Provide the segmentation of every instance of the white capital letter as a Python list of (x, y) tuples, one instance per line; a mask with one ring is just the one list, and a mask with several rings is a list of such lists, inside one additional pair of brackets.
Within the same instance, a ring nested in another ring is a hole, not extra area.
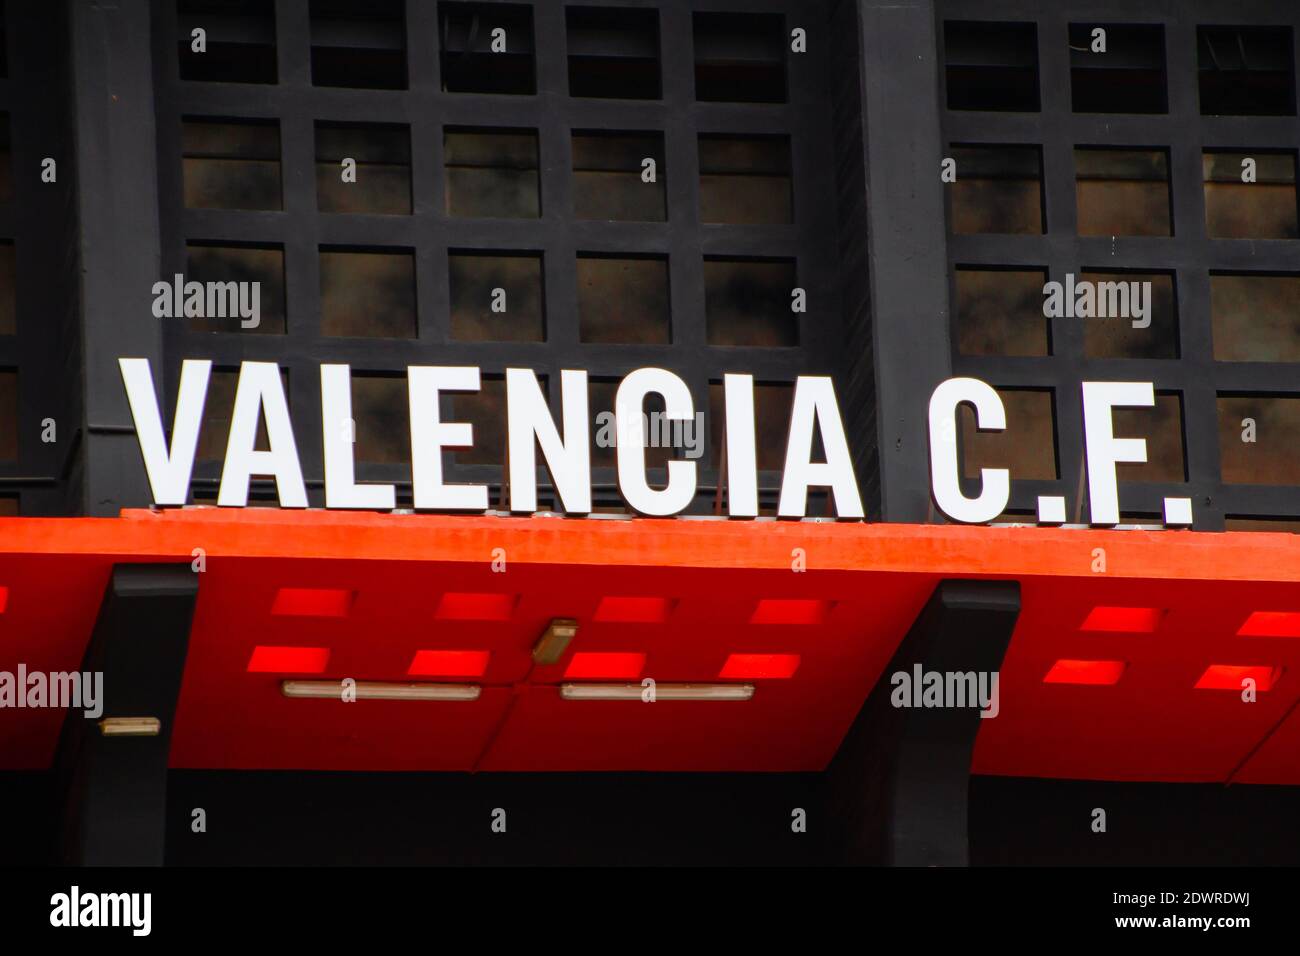
[(590, 450), (588, 430), (587, 372), (564, 369), (561, 373), (561, 398), (564, 438), (560, 437), (535, 373), (529, 369), (509, 368), (506, 372), (509, 459), (510, 509), (517, 512), (532, 512), (537, 508), (535, 448), (539, 445), (565, 512), (585, 514), (591, 511)]
[(184, 360), (182, 365), (170, 451), (167, 445), (161, 419), (161, 413), (147, 359), (120, 358), (119, 363), (155, 504), (160, 505), (182, 505), (186, 502), (212, 363), (207, 360)]
[[(288, 508), (306, 508), (308, 502), (285, 395), (276, 363), (246, 361), (241, 363), (218, 499), (218, 506), (244, 507), (247, 503), (250, 477), (255, 474), (275, 477), (280, 506)], [(264, 415), (270, 451), (254, 451), (259, 414)]]
[(757, 517), (758, 511), (757, 473), (753, 376), (745, 374), (724, 374), (724, 387), (726, 475), (728, 514), (733, 517)]
[(651, 488), (645, 475), (645, 450), (647, 437), (643, 425), (643, 408), (645, 396), (652, 391), (662, 395), (665, 403), (665, 417), (670, 420), (693, 420), (694, 408), (690, 391), (684, 382), (672, 372), (653, 367), (634, 370), (621, 383), (616, 393), (615, 414), (618, 429), (617, 458), (618, 483), (623, 497), (636, 511), (649, 516), (670, 516), (681, 512), (690, 505), (696, 492), (695, 463), (676, 459), (667, 462), (668, 484), (662, 491)]
[(321, 369), (322, 429), (325, 485), (325, 503), (327, 508), (385, 510), (392, 510), (395, 506), (395, 487), (390, 484), (373, 484), (359, 485), (355, 482), (354, 445), (351, 431), (352, 409), (350, 386), (350, 367), (345, 364), (322, 364)]
[(1082, 395), (1091, 524), (1117, 524), (1120, 519), (1115, 465), (1120, 462), (1143, 463), (1147, 461), (1146, 441), (1141, 438), (1114, 438), (1111, 409), (1116, 406), (1131, 407), (1153, 406), (1155, 402), (1153, 382), (1082, 382)]
[(478, 367), (412, 366), (408, 370), (408, 385), (412, 454), (413, 498), (414, 508), (483, 511), (489, 506), (487, 486), (471, 484), (449, 485), (444, 483), (441, 452), (444, 447), (467, 448), (473, 445), (473, 429), (471, 423), (445, 422), (440, 419), (439, 398), (442, 391), (477, 392), (480, 388), (480, 375)]
[[(778, 513), (782, 517), (803, 517), (806, 513), (808, 487), (825, 486), (831, 489), (836, 515), (842, 518), (864, 518), (864, 513), (831, 378), (826, 376), (799, 376), (796, 381)], [(827, 461), (823, 463), (811, 463), (814, 425), (819, 429)]]
[(981, 468), (982, 491), (977, 498), (967, 498), (961, 491), (957, 443), (957, 407), (965, 402), (975, 407), (976, 427), (982, 431), (1006, 429), (1005, 408), (995, 390), (985, 382), (972, 378), (954, 378), (941, 383), (933, 392), (929, 405), (929, 427), (932, 489), (937, 506), (951, 519), (966, 523), (982, 523), (992, 520), (1004, 511), (1009, 499), (1009, 470)]

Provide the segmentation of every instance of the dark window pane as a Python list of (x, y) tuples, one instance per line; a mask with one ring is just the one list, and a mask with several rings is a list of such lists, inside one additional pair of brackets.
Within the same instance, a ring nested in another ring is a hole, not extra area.
[[(662, 133), (613, 133), (590, 131), (575, 131), (572, 138), (574, 216), (580, 219), (645, 221), (663, 221), (665, 217), (665, 187), (666, 175)], [(643, 163), (647, 158), (654, 160), (655, 182), (644, 182)]]
[[(1214, 238), (1297, 239), (1296, 161), (1294, 153), (1244, 152), (1214, 152), (1203, 153), (1203, 165), (1207, 235)], [(1255, 166), (1255, 182), (1243, 182), (1244, 161), (1253, 159)]]
[(355, 458), (357, 462), (388, 464), (407, 464), (410, 459), (409, 402), (406, 376), (363, 374), (354, 371), (352, 375), (352, 410), (355, 427)]
[(1149, 526), (1153, 528), (1160, 529), (1164, 527), (1164, 520), (1162, 514), (1150, 512), (1137, 512), (1121, 511), (1119, 525), (1124, 526)]
[(185, 206), (189, 208), (213, 208), (263, 210), (278, 210), (282, 207), (279, 126), (274, 122), (222, 121), (187, 119), (182, 122), (182, 146)]
[[(275, 16), (274, 5), (261, 0), (180, 0), (178, 7), (178, 42), (180, 74), (182, 80), (258, 83), (275, 83), (277, 79)], [(195, 52), (192, 31), (197, 28), (205, 30), (207, 47), (204, 52)]]
[(451, 338), (457, 341), (543, 341), (545, 336), (542, 260), (540, 256), (466, 253), (451, 253), (449, 257), (451, 316)]
[(578, 302), (580, 325), (580, 341), (587, 343), (667, 344), (670, 340), (670, 315), (667, 260), (655, 258), (619, 258), (600, 256), (578, 256), (577, 261)]
[(1225, 517), (1225, 531), (1250, 531), (1274, 533), (1300, 533), (1300, 520), (1284, 518), (1264, 517), (1242, 517), (1229, 515)]
[(694, 34), (696, 98), (703, 101), (758, 102), (784, 102), (786, 98), (785, 55), (788, 40), (780, 14), (698, 13), (694, 13)]
[[(531, 6), (491, 3), (459, 3), (445, 2), (438, 5), (443, 89), (450, 92), (493, 93), (526, 95), (535, 93), (534, 45)], [(493, 51), (493, 43), (504, 44), (504, 50)]]
[[(238, 370), (214, 368), (211, 373), (204, 409), (196, 457), (198, 461), (222, 461), (225, 456), (239, 375)], [(259, 413), (254, 449), (260, 451), (270, 450), (269, 438), (266, 429), (265, 416)], [(280, 369), (281, 383), (287, 403), (289, 395), (287, 370)]]
[(956, 270), (956, 316), (959, 353), (966, 355), (1042, 356), (1050, 354), (1050, 322), (1044, 315), (1044, 286), (1048, 275), (1042, 271), (1020, 271), (993, 269), (960, 268)]
[(1166, 236), (1171, 234), (1171, 225), (1167, 154), (1160, 150), (1128, 150), (1077, 148), (1075, 152), (1078, 235), (1094, 236)]
[[(1178, 322), (1173, 276), (1168, 274), (1120, 273), (1083, 271), (1079, 279), (1095, 284), (1098, 317), (1080, 319), (1084, 329), (1085, 355), (1091, 358), (1178, 358)], [(1144, 303), (1145, 317), (1137, 317), (1135, 293)], [(1099, 317), (1104, 303), (1107, 317)], [(1135, 322), (1147, 327), (1134, 327)]]
[[(793, 386), (785, 384), (754, 383), (755, 446), (759, 471), (779, 472), (784, 469), (787, 438), (793, 404)], [(718, 381), (709, 385), (709, 406), (711, 458), (714, 469), (722, 468), (723, 444), (725, 436), (725, 414), (724, 385)], [(820, 435), (814, 435), (814, 460), (820, 460)]]
[[(507, 417), (505, 383), (503, 378), (482, 376), (481, 391), (474, 393), (451, 393), (453, 416), (444, 420), (469, 423), (472, 427), (473, 448), (455, 451), (454, 458), (457, 464), (480, 464), (503, 465), (505, 458), (505, 424)], [(543, 380), (541, 386), (545, 395), (547, 387)]]
[(1300, 276), (1211, 274), (1210, 279), (1211, 307), (1215, 359), (1221, 361), (1244, 362), (1300, 362)]
[(532, 131), (494, 131), (448, 130), (445, 135), (446, 210), (449, 215), (461, 217), (537, 218), (540, 214), (537, 135)]
[(578, 97), (657, 99), (660, 95), (658, 11), (583, 7), (568, 7), (567, 12), (569, 95)]
[(410, 252), (334, 251), (322, 250), (320, 254), (321, 300), (321, 333), (326, 336), (364, 336), (394, 338), (414, 338), (417, 330), (415, 296), (414, 257)]
[(0, 242), (0, 335), (16, 335), (17, 329), (16, 290), (16, 258), (14, 245), (9, 242)]
[(404, 89), (406, 84), (405, 41), (405, 14), (403, 0), (312, 0), (310, 7), (312, 40), (311, 59), (313, 84), (318, 86), (390, 89)]
[(747, 224), (788, 223), (793, 222), (790, 145), (787, 137), (743, 137), (706, 135), (699, 138), (700, 188), (700, 214), (702, 222)]
[(1012, 480), (1057, 479), (1056, 433), (1051, 390), (1024, 390), (998, 389), (998, 393), (1005, 407), (1007, 427), (1004, 431), (980, 431), (976, 429), (974, 409), (963, 403), (959, 411), (963, 474), (966, 478), (979, 478), (982, 468), (1010, 468)]
[(1300, 398), (1289, 396), (1220, 394), (1217, 399), (1222, 482), (1229, 484), (1294, 486), (1300, 483)]
[[(180, 320), (188, 321), (191, 331), (231, 332), (246, 332), (283, 335), (285, 329), (284, 268), (283, 252), (279, 248), (191, 244), (187, 246), (188, 263), (185, 275), (186, 282), (221, 283), (226, 292), (233, 291), (226, 283), (257, 283), (257, 299), (260, 321), (258, 325), (245, 329), (238, 311), (227, 307), (225, 318), (212, 314)], [(253, 286), (243, 286), (251, 297)], [(230, 296), (222, 295), (229, 302)]]
[(14, 370), (0, 370), (0, 461), (16, 461), (19, 457), (19, 408), (18, 373)]
[(710, 345), (731, 346), (793, 346), (798, 344), (797, 315), (792, 312), (792, 290), (797, 287), (796, 265), (791, 260), (763, 261), (706, 259), (704, 265), (707, 340)]
[[(1073, 111), (1081, 113), (1163, 113), (1167, 111), (1165, 66), (1164, 29), (1158, 25), (1074, 23), (1069, 25), (1069, 36)], [(1093, 52), (1093, 31), (1099, 28), (1105, 31), (1105, 52)]]
[(944, 37), (948, 108), (957, 110), (1035, 111), (1039, 110), (1038, 67), (1036, 27), (1033, 23), (998, 23), (951, 21), (944, 23)]
[(1044, 231), (1041, 192), (1041, 157), (1038, 147), (996, 146), (952, 146), (951, 153), (956, 163), (956, 181), (948, 186), (951, 203), (951, 227), (954, 234), (998, 233), (1005, 234), (1040, 234)]
[(1197, 29), (1200, 97), (1201, 113), (1208, 115), (1295, 115), (1295, 94), (1291, 28), (1284, 26), (1249, 27), (1224, 27), (1202, 26)]
[[(401, 126), (371, 125), (342, 125), (317, 123), (316, 128), (316, 163), (318, 207), (321, 212), (340, 213), (407, 214), (411, 211), (410, 141), (408, 128)], [(345, 158), (355, 160), (355, 182), (344, 182), (342, 162)]]
[(1115, 468), (1119, 481), (1166, 482), (1181, 482), (1186, 480), (1186, 470), (1182, 418), (1182, 403), (1179, 394), (1156, 392), (1154, 407), (1123, 408), (1119, 406), (1113, 410), (1113, 434), (1117, 437), (1145, 438), (1148, 462), (1140, 464), (1118, 464)]

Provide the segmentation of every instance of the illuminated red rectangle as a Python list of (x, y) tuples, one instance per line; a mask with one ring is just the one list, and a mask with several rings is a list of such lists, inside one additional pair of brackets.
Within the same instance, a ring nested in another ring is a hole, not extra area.
[(564, 673), (564, 678), (613, 679), (633, 679), (639, 677), (645, 668), (646, 654), (629, 652), (580, 652), (573, 655)]
[(800, 654), (744, 654), (732, 653), (727, 659), (719, 674), (720, 679), (782, 679), (792, 677), (800, 665)]
[(517, 601), (517, 594), (447, 592), (442, 595), (434, 616), (439, 619), (452, 620), (502, 621), (510, 619)]
[(484, 650), (417, 650), (406, 673), (411, 676), (450, 677), (480, 677), (486, 672), (491, 652)]
[(663, 623), (667, 619), (674, 603), (670, 599), (657, 597), (605, 596), (599, 601), (594, 617), (595, 622), (631, 623)]
[(1099, 606), (1092, 608), (1080, 627), (1080, 631), (1093, 631), (1139, 633), (1150, 633), (1157, 629), (1165, 611), (1159, 608), (1139, 607)]
[(1256, 611), (1251, 614), (1237, 631), (1238, 636), (1277, 637), (1300, 637), (1300, 612)]
[(1271, 689), (1280, 676), (1280, 669), (1266, 666), (1210, 665), (1195, 684), (1196, 689), (1230, 690), (1239, 692), (1244, 689), (1243, 682), (1247, 679), (1254, 679), (1256, 691), (1266, 691)]
[(1118, 682), (1127, 666), (1125, 662), (1109, 660), (1084, 660), (1062, 659), (1055, 662), (1044, 678), (1044, 683), (1054, 683), (1084, 685), (1112, 685)]
[(249, 673), (276, 673), (319, 674), (325, 672), (331, 651), (327, 648), (316, 647), (267, 646), (255, 646), (246, 668)]
[(343, 617), (349, 613), (353, 597), (353, 591), (343, 589), (279, 588), (276, 593), (270, 614), (284, 616)]
[(0, 586), (0, 614), (3, 614), (7, 608), (7, 604), (9, 595), (9, 588), (6, 586)]
[(830, 605), (829, 601), (813, 599), (760, 599), (750, 618), (750, 624), (821, 624), (825, 618)]

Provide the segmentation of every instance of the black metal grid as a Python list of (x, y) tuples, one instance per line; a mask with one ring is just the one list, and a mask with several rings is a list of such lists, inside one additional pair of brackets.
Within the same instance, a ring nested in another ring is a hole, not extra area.
[[(1033, 144), (1042, 147), (1046, 233), (1041, 236), (962, 235), (949, 237), (949, 280), (956, 265), (1045, 267), (1054, 281), (1089, 267), (1175, 273), (1180, 359), (1084, 358), (1082, 325), (1074, 319), (1051, 319), (1052, 356), (1037, 358), (972, 357), (953, 353), (954, 374), (970, 374), (998, 387), (1051, 388), (1055, 394), (1059, 471), (1058, 481), (1013, 481), (1009, 510), (1033, 513), (1038, 494), (1065, 495), (1071, 520), (1078, 511), (1082, 454), (1081, 380), (1141, 380), (1182, 396), (1187, 483), (1120, 482), (1122, 511), (1160, 515), (1164, 496), (1191, 496), (1197, 530), (1222, 530), (1225, 516), (1300, 516), (1300, 487), (1224, 485), (1220, 479), (1217, 392), (1300, 394), (1300, 378), (1293, 363), (1223, 363), (1212, 358), (1209, 274), (1213, 271), (1300, 273), (1300, 241), (1207, 238), (1201, 162), (1203, 149), (1298, 150), (1300, 123), (1295, 116), (1202, 116), (1198, 102), (1197, 26), (1290, 26), (1293, 45), (1300, 41), (1300, 5), (1236, 0), (1152, 0), (1138, 5), (1120, 0), (1064, 0), (1048, 4), (1031, 0), (942, 0), (935, 6), (941, 47), (944, 20), (1035, 22), (1042, 109), (1027, 113), (940, 110), (945, 143)], [(1169, 153), (1173, 237), (1104, 238), (1076, 236), (1074, 148), (1087, 145), (1165, 148)], [(1168, 112), (1163, 114), (1072, 113), (1068, 24), (1160, 24), (1164, 30)]]
[[(681, 0), (615, 0), (599, 7), (652, 8), (658, 11), (663, 98), (655, 101), (569, 97), (564, 3), (532, 3), (537, 95), (501, 95), (442, 92), (436, 4), (409, 1), (405, 4), (408, 81), (406, 90), (359, 90), (312, 86), (308, 0), (278, 0), (275, 15), (279, 83), (273, 85), (179, 81), (175, 0), (157, 0), (153, 9), (163, 277), (184, 271), (187, 240), (272, 244), (284, 248), (287, 335), (199, 333), (171, 320), (164, 333), (166, 386), (171, 416), (182, 357), (211, 357), (215, 368), (234, 368), (242, 360), (274, 361), (289, 370), (290, 407), (312, 506), (323, 504), (318, 362), (349, 362), (355, 374), (401, 372), (409, 364), (480, 364), (485, 378), (513, 365), (531, 368), (554, 384), (563, 368), (585, 368), (593, 378), (618, 377), (645, 364), (671, 368), (689, 384), (698, 411), (708, 412), (708, 384), (730, 370), (754, 373), (756, 381), (792, 381), (798, 374), (836, 372), (841, 328), (834, 192), (825, 168), (830, 149), (830, 110), (823, 57), (787, 55), (787, 103), (751, 105), (695, 101), (692, 15), (696, 10), (785, 13), (786, 29), (807, 28), (811, 49), (827, 41), (824, 4), (781, 0), (712, 0), (707, 5)], [(250, 212), (183, 208), (180, 141), (182, 116), (276, 119), (280, 122), (284, 211)], [(318, 248), (325, 245), (404, 248), (415, 252), (418, 338), (414, 340), (342, 339), (321, 337)], [(403, 124), (410, 129), (412, 212), (410, 216), (317, 214), (313, 126), (319, 121)], [(796, 258), (799, 285), (808, 291), (808, 310), (799, 319), (799, 346), (792, 348), (722, 348), (705, 345), (703, 260), (713, 256)], [(459, 219), (446, 216), (443, 201), (443, 131), (447, 127), (537, 129), (542, 218), (530, 220)], [(538, 253), (542, 256), (547, 335), (545, 343), (454, 343), (449, 335), (448, 250)], [(701, 133), (786, 134), (791, 142), (795, 221), (789, 225), (706, 225), (699, 223), (697, 136)], [(664, 135), (667, 221), (646, 223), (574, 220), (570, 191), (572, 130), (660, 131)], [(575, 258), (580, 252), (668, 256), (672, 345), (597, 345), (579, 343)], [(408, 465), (358, 463), (358, 479), (397, 483), (399, 504), (410, 500)], [(501, 467), (447, 462), (449, 480), (490, 483), (494, 506), (500, 489)], [(707, 449), (699, 464), (697, 512), (713, 509), (718, 470)], [(611, 504), (618, 496), (612, 468), (593, 469), (594, 504)], [(196, 465), (193, 487), (211, 497), (219, 478), (219, 462)], [(774, 505), (778, 476), (765, 473), (760, 480), (764, 503)], [(539, 472), (540, 502), (547, 501), (549, 474)], [(255, 481), (254, 494), (265, 494), (271, 485)], [(549, 396), (558, 421), (557, 388)]]
[[(18, 513), (34, 515), (67, 513), (71, 506), (68, 480), (81, 440), (74, 342), (78, 331), (76, 288), (76, 214), (74, 201), (75, 165), (66, 117), (69, 91), (58, 69), (65, 59), (66, 23), (55, 4), (42, 11), (38, 5), (9, 3), (3, 6), (5, 72), (0, 77), (0, 110), (9, 126), (12, 199), (0, 205), (0, 240), (14, 248), (16, 334), (0, 337), (0, 370), (18, 372), (17, 419), (2, 426), (18, 428), (17, 459), (0, 463), (0, 496), (17, 499)], [(57, 179), (52, 183), (41, 182), (42, 160), (47, 157), (55, 159)], [(55, 441), (42, 441), (43, 423), (51, 418), (55, 425)]]

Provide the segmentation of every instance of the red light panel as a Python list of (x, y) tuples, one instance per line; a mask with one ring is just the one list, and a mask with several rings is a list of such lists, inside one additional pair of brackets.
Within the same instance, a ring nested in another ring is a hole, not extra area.
[(1238, 636), (1259, 637), (1300, 637), (1300, 612), (1256, 611), (1251, 614), (1237, 631)]
[(1098, 606), (1093, 608), (1080, 626), (1081, 631), (1125, 632), (1130, 633), (1150, 633), (1156, 630), (1165, 612), (1162, 608)]
[(1196, 689), (1227, 690), (1239, 692), (1243, 690), (1243, 679), (1254, 679), (1257, 691), (1269, 691), (1280, 677), (1280, 669), (1266, 666), (1210, 665), (1195, 684)]
[(490, 657), (490, 652), (485, 650), (417, 650), (407, 671), (408, 676), (441, 677), (481, 677), (486, 671)]
[(260, 646), (255, 646), (246, 668), (248, 673), (276, 673), (319, 674), (325, 671), (330, 655), (329, 648), (311, 647)]
[(738, 654), (732, 653), (727, 659), (719, 674), (720, 679), (783, 679), (792, 677), (800, 665), (800, 654)]
[(1062, 659), (1055, 662), (1043, 679), (1043, 683), (1051, 683), (1085, 685), (1114, 685), (1119, 681), (1127, 665), (1121, 661), (1106, 661)]
[(621, 652), (580, 652), (573, 655), (564, 673), (565, 679), (634, 679), (640, 677), (645, 667), (646, 657), (645, 653)]

